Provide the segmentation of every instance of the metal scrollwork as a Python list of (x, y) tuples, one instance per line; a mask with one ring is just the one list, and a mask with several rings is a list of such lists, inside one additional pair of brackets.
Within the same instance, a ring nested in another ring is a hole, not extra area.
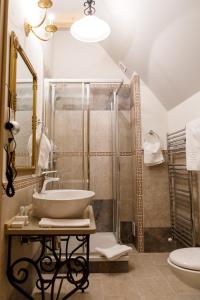
[(82, 291), (89, 286), (89, 282), (84, 288), (85, 283), (87, 283), (87, 279), (89, 274), (89, 262), (87, 256), (86, 258), (82, 256), (75, 256), (75, 253), (87, 243), (87, 236), (85, 237), (81, 237), (81, 238), (77, 236), (76, 239), (81, 242), (74, 250), (70, 252), (68, 257), (66, 257), (67, 269), (67, 278), (70, 283), (76, 285), (77, 289), (81, 289)]
[(84, 7), (86, 7), (84, 10), (84, 14), (87, 15), (91, 15), (95, 14), (96, 10), (94, 6), (95, 5), (95, 1), (91, 0), (86, 0), (88, 1), (84, 2)]
[[(56, 279), (61, 279), (61, 288), (62, 286), (63, 280), (67, 280), (74, 288), (61, 299), (63, 300), (67, 299), (72, 295), (79, 290), (83, 292), (88, 288), (89, 284), (89, 235), (83, 235), (81, 236), (75, 236), (78, 244), (75, 248), (71, 250), (70, 239), (73, 236), (67, 236), (61, 240), (66, 242), (64, 257), (61, 253), (61, 246), (58, 250), (56, 247), (56, 237), (54, 236), (29, 237), (29, 243), (39, 242), (41, 246), (40, 249), (40, 253), (37, 259), (31, 259), (26, 257), (20, 258), (13, 262), (12, 261), (12, 236), (9, 236), (8, 251), (8, 257), (7, 276), (10, 283), (22, 294), (28, 299), (35, 300), (24, 288), (23, 284), (29, 281), (33, 273), (29, 271), (31, 266), (37, 277), (36, 282), (36, 286), (41, 295), (41, 299), (45, 300), (45, 291), (49, 289), (50, 291), (50, 299), (54, 300), (54, 291)], [(85, 253), (82, 255), (78, 253), (80, 249), (86, 249)], [(60, 295), (56, 295), (56, 299), (58, 299)], [(48, 277), (44, 276), (48, 273)]]
[(26, 299), (34, 300), (34, 298), (26, 291), (20, 286), (22, 285), (28, 281), (31, 277), (30, 275), (30, 271), (26, 268), (24, 267), (20, 267), (21, 264), (27, 263), (32, 266), (35, 270), (38, 276), (38, 282), (40, 282), (42, 300), (44, 300), (44, 293), (45, 287), (44, 289), (44, 284), (40, 269), (38, 267), (34, 262), (34, 261), (28, 258), (23, 258), (16, 260), (9, 268), (7, 271), (7, 275), (10, 282), (18, 291), (26, 297), (28, 298)]

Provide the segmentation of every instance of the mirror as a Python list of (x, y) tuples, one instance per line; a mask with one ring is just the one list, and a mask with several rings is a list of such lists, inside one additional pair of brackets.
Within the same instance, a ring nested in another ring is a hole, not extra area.
[(37, 84), (37, 75), (26, 54), (20, 45), (18, 41), (17, 37), (13, 31), (11, 34), (10, 57), (10, 76), (9, 80), (10, 98), (10, 107), (13, 112), (13, 116), (14, 120), (18, 122), (20, 126), (20, 132), (15, 136), (16, 144), (17, 144), (15, 152), (15, 166), (17, 170), (18, 174), (34, 173), (36, 166), (36, 124), (37, 120), (36, 113)]

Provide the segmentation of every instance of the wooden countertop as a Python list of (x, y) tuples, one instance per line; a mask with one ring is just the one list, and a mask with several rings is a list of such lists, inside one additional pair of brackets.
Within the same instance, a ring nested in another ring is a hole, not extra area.
[(10, 225), (13, 220), (13, 218), (6, 223), (5, 224), (5, 234), (8, 235), (23, 236), (32, 235), (48, 235), (46, 236), (52, 235), (56, 235), (60, 236), (67, 235), (79, 235), (92, 234), (96, 232), (96, 225), (92, 206), (88, 206), (85, 211), (83, 217), (84, 218), (89, 218), (90, 220), (90, 227), (74, 228), (45, 228), (39, 227), (38, 223), (40, 219), (33, 217), (29, 217), (29, 223), (28, 225), (23, 227), (24, 228), (14, 228), (10, 227)]

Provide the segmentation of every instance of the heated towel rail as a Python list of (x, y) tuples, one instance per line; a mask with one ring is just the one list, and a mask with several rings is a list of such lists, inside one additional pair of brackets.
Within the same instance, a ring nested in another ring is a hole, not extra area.
[(167, 135), (168, 155), (168, 171), (169, 177), (170, 199), (171, 225), (171, 236), (186, 246), (195, 246), (195, 222), (194, 209), (193, 188), (194, 174), (186, 169), (186, 133), (185, 129), (183, 129)]

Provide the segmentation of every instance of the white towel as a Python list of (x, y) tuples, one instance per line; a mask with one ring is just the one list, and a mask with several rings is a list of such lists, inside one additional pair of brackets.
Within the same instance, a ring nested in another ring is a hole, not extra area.
[[(49, 155), (51, 151), (53, 146), (51, 144), (49, 140), (45, 134), (37, 131), (36, 136), (36, 142), (39, 146), (38, 161), (38, 166), (43, 169), (48, 169), (49, 165)], [(32, 134), (29, 138), (28, 144), (27, 145), (27, 149), (29, 153), (30, 158), (32, 158)]]
[(186, 126), (186, 162), (187, 170), (195, 171), (199, 171), (200, 169), (200, 118), (187, 123)]
[[(32, 137), (33, 139), (32, 135), (33, 134), (31, 134), (28, 141), (27, 148), (29, 155), (30, 158), (32, 158)], [(41, 136), (41, 132), (42, 131), (38, 130), (36, 132), (36, 144), (38, 144), (39, 146)]]
[(48, 169), (49, 167), (49, 155), (52, 149), (52, 147), (50, 142), (46, 135), (43, 132), (41, 137), (39, 149), (38, 162), (38, 166), (42, 169)]
[(57, 227), (64, 228), (74, 228), (85, 227), (89, 227), (90, 225), (90, 219), (56, 219), (42, 218), (40, 222), (39, 221), (39, 226), (45, 228), (59, 228)]
[(104, 248), (96, 247), (95, 250), (97, 252), (104, 256), (109, 260), (115, 260), (127, 254), (132, 251), (132, 248), (128, 246), (124, 245), (117, 244), (113, 246), (108, 248)]
[(161, 142), (158, 135), (154, 133), (152, 134), (148, 133), (145, 137), (144, 144), (143, 142), (144, 156), (144, 161), (145, 165), (150, 166), (161, 164), (164, 162), (164, 158), (162, 152), (161, 146)]

